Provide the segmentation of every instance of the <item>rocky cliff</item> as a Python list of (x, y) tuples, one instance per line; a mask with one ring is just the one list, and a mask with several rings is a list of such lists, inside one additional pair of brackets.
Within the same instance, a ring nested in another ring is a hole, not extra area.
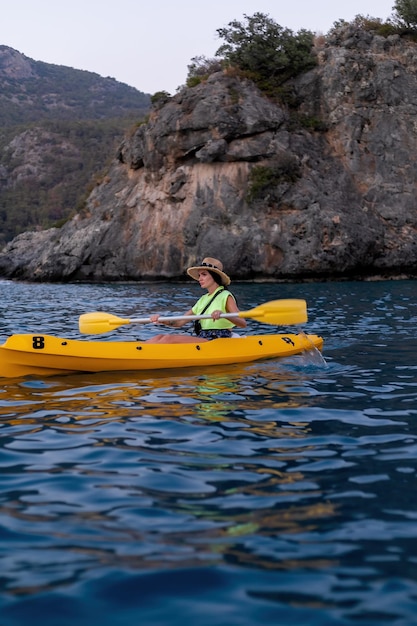
[(349, 26), (334, 32), (317, 50), (318, 66), (292, 83), (293, 107), (278, 104), (266, 98), (251, 82), (220, 72), (194, 88), (185, 89), (153, 110), (148, 121), (126, 138), (104, 179), (91, 192), (85, 210), (59, 229), (19, 235), (0, 253), (0, 274), (7, 277), (44, 281), (83, 280), (90, 281), (183, 278), (185, 268), (208, 255), (221, 258), (227, 271), (236, 279), (267, 278), (289, 280), (371, 276), (417, 275), (416, 153), (417, 149), (417, 46), (396, 36), (385, 38)]

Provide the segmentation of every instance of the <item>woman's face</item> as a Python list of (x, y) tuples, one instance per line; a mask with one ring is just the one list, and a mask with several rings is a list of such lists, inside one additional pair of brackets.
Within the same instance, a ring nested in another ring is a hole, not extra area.
[(198, 276), (198, 280), (201, 287), (201, 288), (208, 289), (212, 288), (214, 286), (218, 287), (218, 285), (214, 279), (209, 272), (210, 271), (204, 270), (200, 270)]

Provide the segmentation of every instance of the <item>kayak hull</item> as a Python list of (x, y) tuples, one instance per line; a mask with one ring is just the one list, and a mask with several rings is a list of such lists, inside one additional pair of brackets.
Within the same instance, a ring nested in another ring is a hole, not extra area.
[(138, 341), (121, 342), (72, 340), (46, 335), (34, 335), (30, 334), (12, 335), (0, 347), (0, 377), (51, 376), (81, 372), (134, 371), (196, 367), (242, 363), (266, 359), (286, 357), (313, 349), (322, 349), (323, 340), (320, 336), (301, 334), (279, 334), (257, 335), (220, 339), (199, 343), (173, 344), (148, 344)]

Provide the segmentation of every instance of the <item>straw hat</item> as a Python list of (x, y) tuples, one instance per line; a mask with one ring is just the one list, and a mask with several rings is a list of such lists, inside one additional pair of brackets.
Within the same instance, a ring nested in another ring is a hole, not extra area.
[(194, 279), (198, 280), (199, 271), (203, 270), (207, 270), (215, 273), (219, 275), (221, 279), (221, 284), (225, 286), (230, 284), (231, 280), (227, 274), (223, 272), (223, 264), (217, 259), (209, 257), (205, 257), (202, 262), (201, 265), (188, 268), (186, 273)]

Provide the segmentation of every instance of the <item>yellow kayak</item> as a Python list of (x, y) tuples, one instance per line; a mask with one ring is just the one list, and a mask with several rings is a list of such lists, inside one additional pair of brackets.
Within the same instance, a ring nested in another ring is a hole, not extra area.
[(0, 377), (50, 376), (80, 372), (131, 371), (169, 369), (234, 364), (294, 355), (316, 348), (321, 350), (324, 341), (320, 336), (301, 334), (278, 334), (256, 335), (220, 339), (199, 343), (175, 344), (148, 344), (139, 341), (119, 342), (88, 341), (67, 339), (47, 335), (21, 334), (12, 335), (0, 347)]

